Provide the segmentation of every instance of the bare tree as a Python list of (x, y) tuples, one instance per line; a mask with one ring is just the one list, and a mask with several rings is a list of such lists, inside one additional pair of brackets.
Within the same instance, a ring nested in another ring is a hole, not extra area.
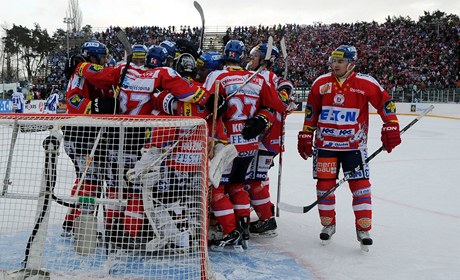
[(68, 13), (70, 18), (73, 19), (72, 22), (72, 30), (75, 32), (80, 31), (80, 30), (82, 26), (82, 21), (83, 17), (82, 12), (79, 7), (79, 0), (69, 0), (69, 8)]

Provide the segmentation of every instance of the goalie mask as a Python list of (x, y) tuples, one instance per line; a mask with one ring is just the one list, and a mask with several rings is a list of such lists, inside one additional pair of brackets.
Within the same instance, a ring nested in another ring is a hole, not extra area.
[(175, 60), (174, 65), (174, 69), (183, 77), (188, 77), (195, 78), (196, 73), (197, 69), (197, 65), (195, 60), (193, 56), (191, 54), (185, 53), (178, 56)]

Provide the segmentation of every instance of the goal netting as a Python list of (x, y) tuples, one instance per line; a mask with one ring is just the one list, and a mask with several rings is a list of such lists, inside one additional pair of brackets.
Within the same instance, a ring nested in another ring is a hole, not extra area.
[(21, 279), (29, 277), (42, 277), (46, 279), (179, 279), (208, 279), (211, 273), (208, 261), (206, 232), (207, 224), (207, 136), (208, 132), (205, 120), (196, 118), (107, 116), (37, 115), (0, 115), (0, 141), (2, 149), (0, 164), (0, 279)]

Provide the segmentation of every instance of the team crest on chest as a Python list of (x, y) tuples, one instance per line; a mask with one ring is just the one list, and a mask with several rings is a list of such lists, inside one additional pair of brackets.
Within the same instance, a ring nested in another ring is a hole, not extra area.
[(343, 104), (345, 100), (345, 98), (343, 94), (339, 93), (337, 93), (334, 97), (334, 105), (343, 105)]
[(319, 91), (321, 95), (327, 94), (332, 92), (332, 83), (327, 83), (325, 84), (320, 86)]

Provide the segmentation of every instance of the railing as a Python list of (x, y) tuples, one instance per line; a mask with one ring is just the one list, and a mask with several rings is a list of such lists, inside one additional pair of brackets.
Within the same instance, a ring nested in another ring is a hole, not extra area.
[[(397, 102), (406, 102), (415, 103), (419, 102), (450, 103), (460, 103), (460, 88), (455, 87), (441, 89), (437, 88), (429, 88), (422, 90), (412, 91), (408, 92), (403, 90), (399, 91), (391, 91), (389, 92), (394, 100)], [(299, 102), (306, 101), (308, 95), (310, 91), (310, 88), (303, 87), (299, 87), (294, 89), (296, 96), (296, 101)]]
[(395, 101), (400, 102), (409, 102), (413, 103), (422, 102), (448, 103), (460, 103), (460, 88), (450, 87), (452, 88), (445, 88), (441, 89), (437, 88), (428, 88), (423, 90), (411, 91), (391, 91), (390, 93)]

